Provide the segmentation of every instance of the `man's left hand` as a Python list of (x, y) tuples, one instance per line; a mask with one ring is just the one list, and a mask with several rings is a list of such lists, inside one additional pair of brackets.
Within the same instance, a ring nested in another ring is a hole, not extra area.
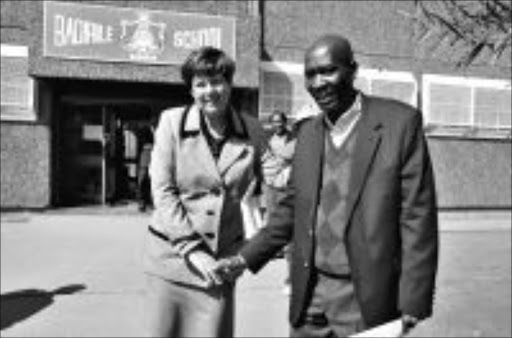
[(402, 317), (403, 330), (402, 331), (402, 336), (404, 336), (408, 335), (413, 328), (418, 324), (419, 320), (415, 317), (407, 314), (403, 314)]

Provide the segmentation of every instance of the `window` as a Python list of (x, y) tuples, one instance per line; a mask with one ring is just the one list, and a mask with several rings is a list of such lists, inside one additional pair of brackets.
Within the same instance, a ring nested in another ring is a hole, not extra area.
[(451, 130), (451, 134), (457, 131), (465, 135), (472, 134), (476, 135), (483, 130), (505, 131), (505, 135), (511, 131), (511, 81), (477, 78), (459, 77), (428, 74), (423, 76), (423, 107), (426, 123), (432, 130), (436, 130), (441, 133)]
[(281, 62), (263, 62), (261, 65), (261, 79), (260, 106), (259, 116), (263, 123), (267, 124), (269, 115), (275, 110), (280, 110), (286, 113), (289, 117), (293, 119), (302, 107), (313, 104), (313, 100), (306, 90), (304, 85), (303, 66), (300, 64)]
[(417, 106), (417, 93), (418, 89), (417, 82), (412, 73), (408, 72), (391, 71), (383, 70), (360, 68), (355, 82), (355, 86), (365, 93), (378, 96), (395, 99), (409, 104), (415, 107)]
[[(276, 62), (263, 62), (261, 65), (261, 79), (260, 110), (259, 115), (261, 120), (266, 124), (269, 115), (273, 110), (278, 109), (282, 110), (286, 113), (293, 119), (317, 111), (315, 103), (305, 88), (303, 73), (303, 65), (298, 63)], [(399, 72), (360, 68), (354, 85), (365, 93), (392, 98), (409, 103), (415, 107), (417, 104), (417, 83), (412, 73), (406, 72)]]
[(33, 102), (34, 92), (34, 82), (28, 75), (28, 48), (25, 46), (19, 46), (2, 44), (1, 47), (1, 112), (1, 120), (19, 120), (32, 121), (36, 119)]
[(509, 89), (476, 88), (474, 95), (475, 114), (474, 121), (476, 126), (487, 128), (511, 128), (512, 125), (511, 120), (512, 113), (511, 112), (511, 91), (509, 85)]

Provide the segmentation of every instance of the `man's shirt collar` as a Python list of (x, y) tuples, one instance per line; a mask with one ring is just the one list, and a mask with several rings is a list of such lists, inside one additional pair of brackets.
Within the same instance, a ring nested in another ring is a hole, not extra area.
[(361, 99), (361, 94), (362, 93), (358, 92), (352, 105), (347, 111), (340, 115), (334, 124), (332, 122), (327, 116), (327, 114), (324, 114), (324, 120), (327, 126), (330, 130), (335, 129), (343, 129), (352, 124), (352, 122), (358, 118), (361, 113), (362, 108)]

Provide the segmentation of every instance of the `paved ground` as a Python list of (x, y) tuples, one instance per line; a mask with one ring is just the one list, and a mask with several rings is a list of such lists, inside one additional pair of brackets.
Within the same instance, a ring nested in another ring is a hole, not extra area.
[[(1, 213), (1, 337), (136, 337), (142, 335), (141, 320), (143, 313), (143, 277), (140, 271), (141, 240), (149, 217), (135, 212), (135, 205), (121, 208), (65, 209), (40, 213)], [(413, 336), (460, 337), (511, 337), (511, 212), (495, 213), (442, 213), (441, 218), (441, 261), (435, 315), (416, 329)], [(285, 263), (281, 258), (272, 262), (257, 276), (246, 274), (240, 281), (237, 292), (236, 337), (287, 337), (287, 298), (281, 291), (285, 273)]]

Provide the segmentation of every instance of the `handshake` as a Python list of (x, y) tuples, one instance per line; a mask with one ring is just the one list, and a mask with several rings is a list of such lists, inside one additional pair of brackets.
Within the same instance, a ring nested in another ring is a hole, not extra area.
[(206, 282), (208, 287), (219, 286), (225, 283), (225, 282), (232, 283), (244, 272), (247, 267), (245, 259), (240, 255), (236, 255), (223, 258), (216, 260), (209, 254), (207, 252), (200, 250), (194, 250), (185, 257), (188, 261), (197, 271)]

